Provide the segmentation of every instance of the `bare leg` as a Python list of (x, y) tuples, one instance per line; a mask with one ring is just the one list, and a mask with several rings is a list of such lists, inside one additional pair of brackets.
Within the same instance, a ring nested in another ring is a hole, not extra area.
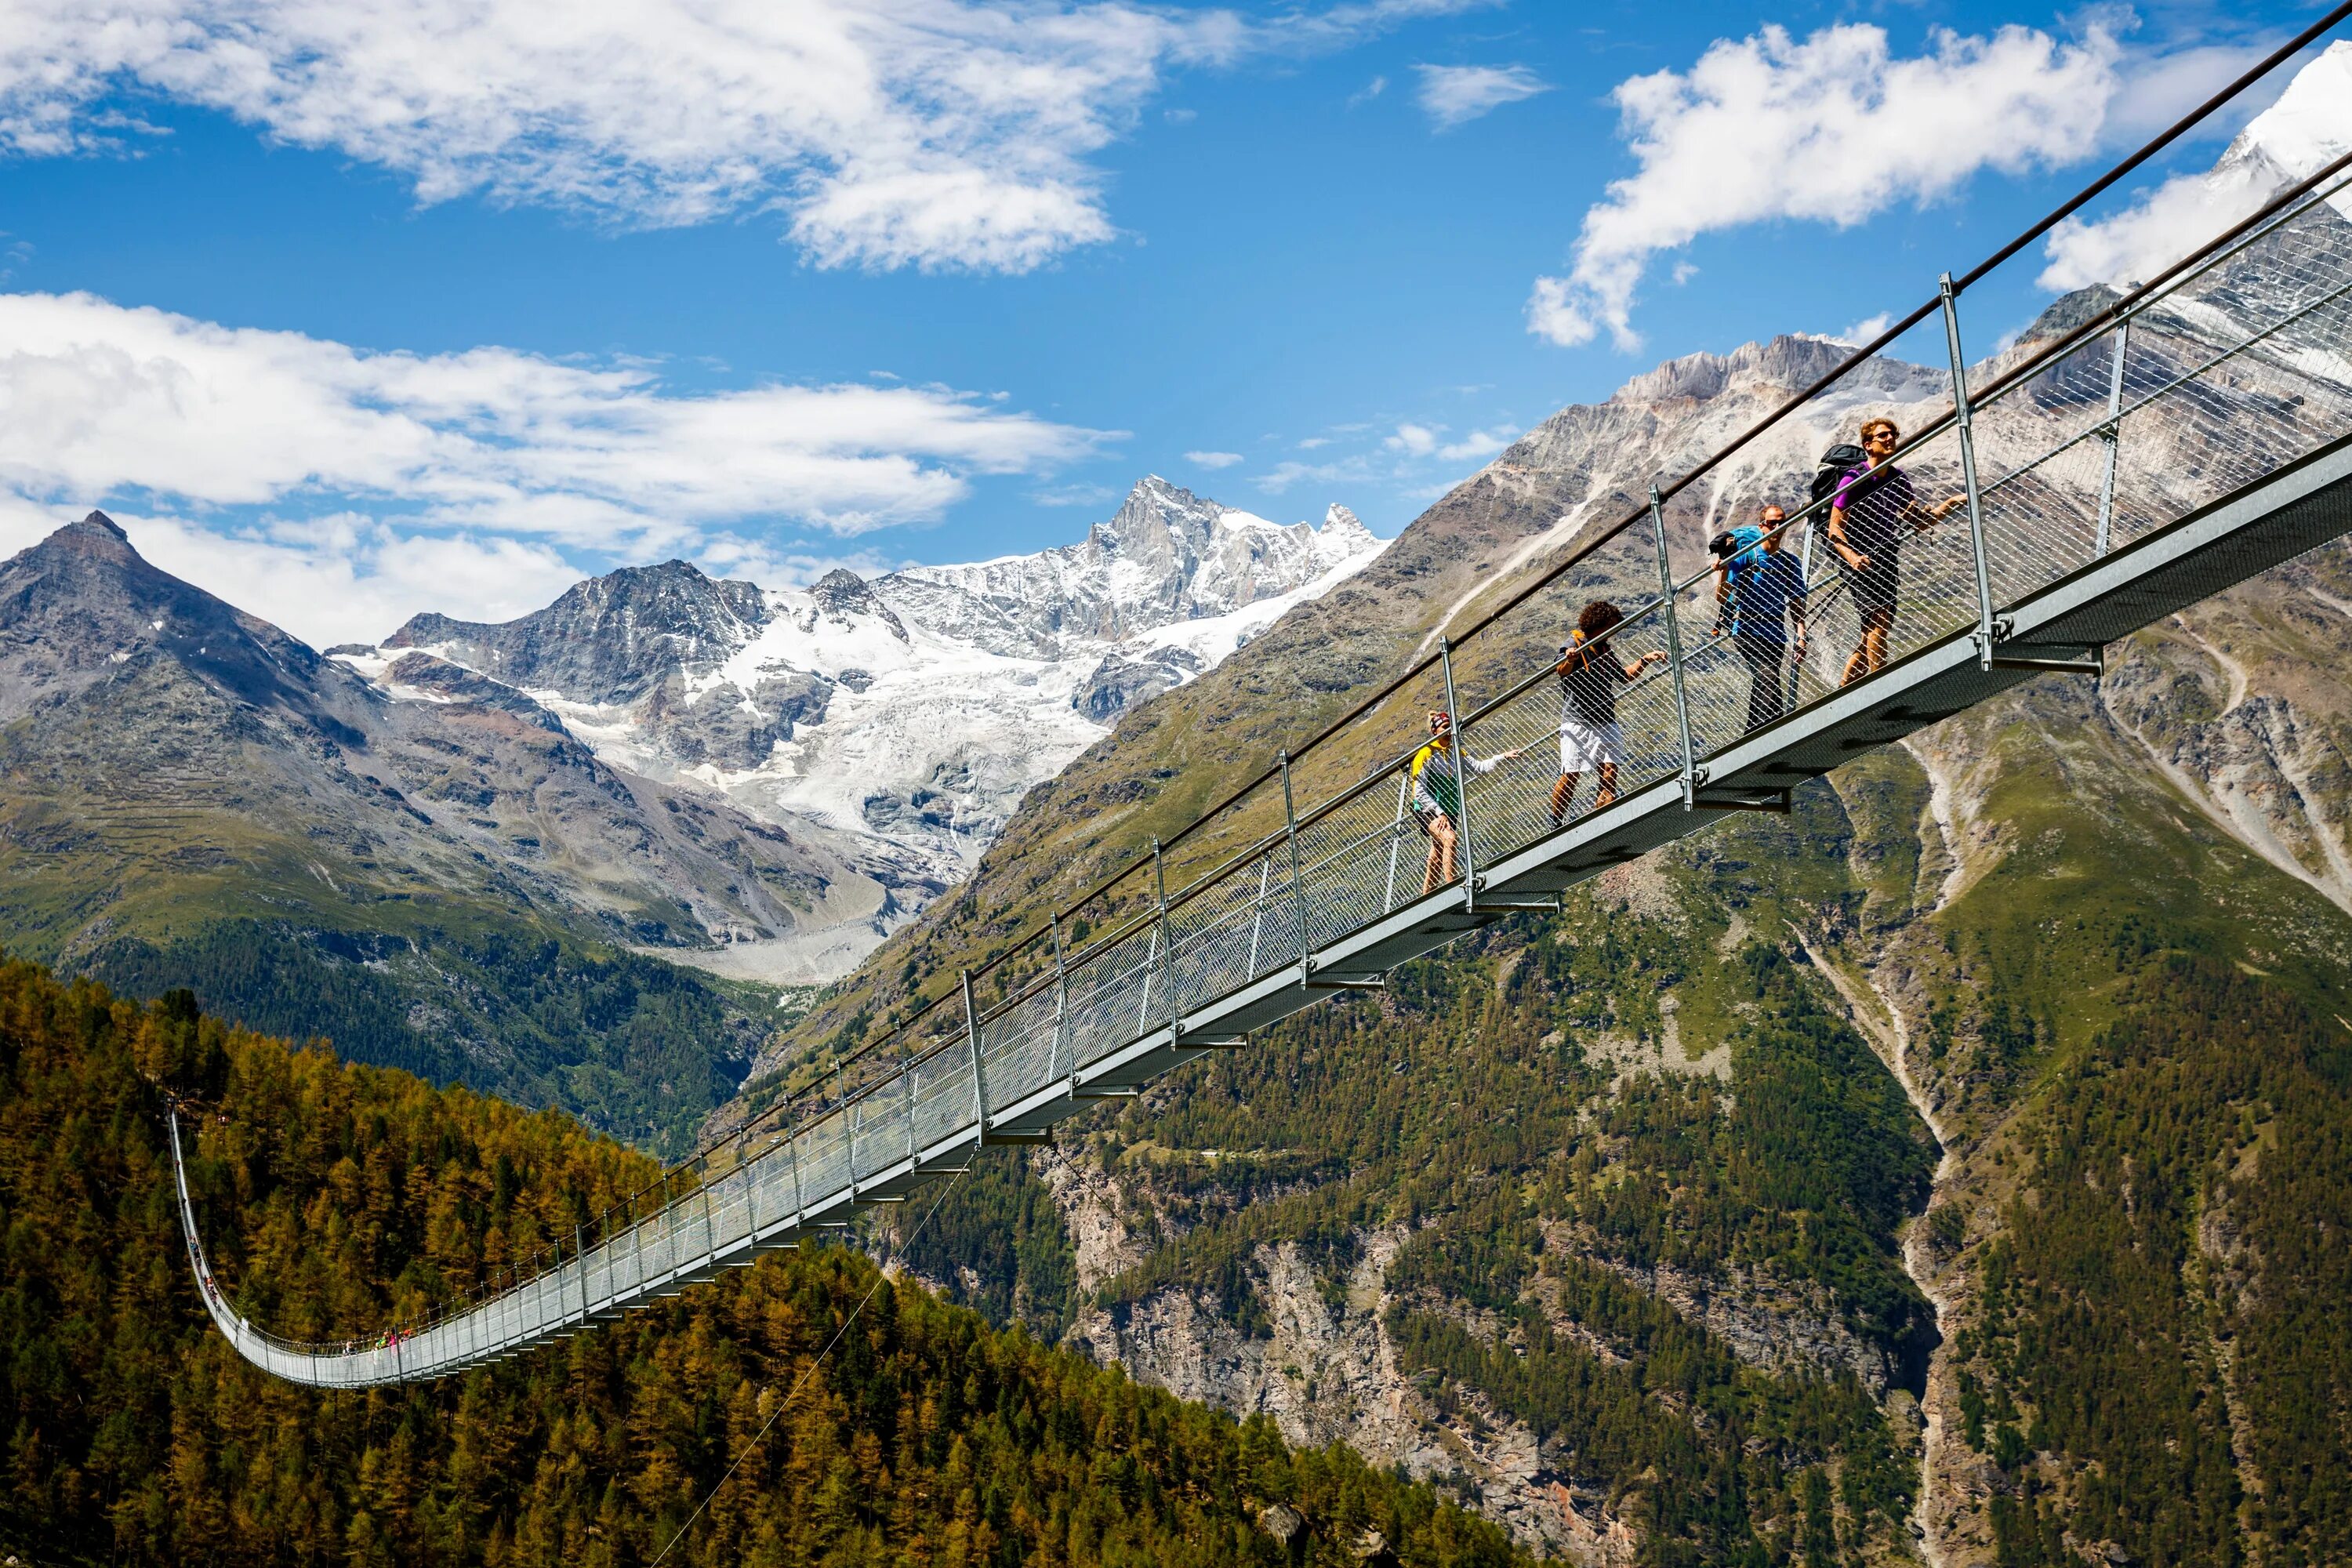
[(1425, 868), (1424, 881), (1422, 892), (1425, 896), (1453, 880), (1454, 876), (1455, 836), (1451, 823), (1441, 818), (1430, 826), (1431, 844)]
[(1558, 827), (1564, 820), (1580, 776), (1580, 773), (1560, 773), (1552, 792), (1550, 806), (1553, 824)]
[(1598, 810), (1613, 803), (1617, 796), (1618, 774), (1616, 763), (1604, 762), (1599, 764), (1597, 772), (1597, 790), (1594, 809)]
[(1891, 607), (1874, 605), (1864, 610), (1860, 618), (1860, 641), (1846, 663), (1840, 685), (1850, 684), (1884, 668), (1887, 659), (1887, 645), (1893, 613)]

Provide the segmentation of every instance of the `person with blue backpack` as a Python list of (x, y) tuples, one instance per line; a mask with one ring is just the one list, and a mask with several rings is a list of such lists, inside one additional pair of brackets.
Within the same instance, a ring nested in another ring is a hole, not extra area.
[(1775, 504), (1761, 510), (1759, 525), (1742, 526), (1717, 536), (1709, 546), (1717, 558), (1714, 573), (1719, 634), (1727, 635), (1751, 677), (1746, 728), (1748, 733), (1779, 720), (1787, 711), (1787, 671), (1791, 647), (1801, 666), (1805, 649), (1806, 584), (1797, 556), (1784, 549), (1785, 511)]

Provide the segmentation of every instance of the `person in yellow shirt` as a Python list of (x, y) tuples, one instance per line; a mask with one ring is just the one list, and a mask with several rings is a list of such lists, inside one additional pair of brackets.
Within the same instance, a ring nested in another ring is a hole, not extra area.
[(1423, 897), (1456, 879), (1464, 770), (1481, 775), (1491, 772), (1502, 763), (1521, 756), (1522, 750), (1508, 751), (1483, 760), (1465, 755), (1456, 745), (1449, 712), (1431, 710), (1427, 718), (1432, 738), (1416, 751), (1410, 762), (1413, 813), (1430, 844), (1422, 891)]

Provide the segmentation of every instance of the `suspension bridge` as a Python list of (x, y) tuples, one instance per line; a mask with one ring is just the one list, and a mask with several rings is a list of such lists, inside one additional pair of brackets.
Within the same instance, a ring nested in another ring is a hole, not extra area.
[[(177, 1115), (170, 1129), (183, 1230), (205, 1309), (243, 1356), (278, 1377), (348, 1388), (429, 1379), (522, 1353), (853, 1221), (968, 1164), (989, 1143), (1035, 1142), (1073, 1117), (1339, 992), (1378, 987), (1391, 968), (1696, 830), (1722, 810), (1785, 810), (1795, 786), (2046, 671), (2098, 678), (2106, 644), (2348, 531), (2352, 513), (2352, 157), (2336, 160), (2139, 286), (2085, 302), (2079, 318), (1971, 365), (1967, 292), (2187, 128), (2193, 115), (2010, 247), (1937, 293), (1829, 376), (1495, 605), (1472, 626), (1201, 818), (859, 1049), (826, 1096), (765, 1114), (551, 1247), (424, 1318), (341, 1343), (293, 1342), (240, 1314), (205, 1256)], [(1750, 672), (1717, 635), (1712, 573), (1696, 545), (1722, 523), (1703, 479), (1771, 452), (1815, 451), (1885, 405), (1885, 353), (1901, 342), (1948, 379), (1942, 413), (1906, 435), (1894, 458), (1922, 499), (1956, 498), (1949, 517), (1906, 542), (1885, 667), (1841, 685), (1840, 656), (1861, 631), (1827, 544), (1827, 498), (1791, 510), (1782, 534), (1815, 590), (1808, 650), (1782, 671), (1781, 718), (1748, 731)], [(1552, 816), (1559, 647), (1582, 600), (1603, 591), (1636, 605), (1599, 647), (1627, 665), (1654, 655), (1617, 700), (1625, 742), (1616, 799)], [(1502, 758), (1445, 803), (1459, 854), (1444, 885), (1423, 891), (1424, 842), (1407, 773), (1426, 709), (1447, 713), (1462, 751)], [(2209, 113), (2319, 33), (2317, 26), (2198, 112)]]

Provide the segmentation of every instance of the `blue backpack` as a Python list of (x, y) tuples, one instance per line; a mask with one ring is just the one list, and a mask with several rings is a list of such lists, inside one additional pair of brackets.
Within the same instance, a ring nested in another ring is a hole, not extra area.
[(1735, 594), (1744, 577), (1751, 576), (1762, 569), (1764, 555), (1757, 547), (1764, 537), (1765, 529), (1753, 525), (1742, 525), (1717, 535), (1716, 553), (1727, 561), (1727, 581)]

